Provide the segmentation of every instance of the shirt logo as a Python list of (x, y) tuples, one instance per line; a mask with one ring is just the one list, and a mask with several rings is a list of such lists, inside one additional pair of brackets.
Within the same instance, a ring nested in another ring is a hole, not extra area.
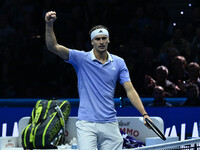
[(112, 67), (111, 70), (116, 70), (116, 68), (114, 67)]

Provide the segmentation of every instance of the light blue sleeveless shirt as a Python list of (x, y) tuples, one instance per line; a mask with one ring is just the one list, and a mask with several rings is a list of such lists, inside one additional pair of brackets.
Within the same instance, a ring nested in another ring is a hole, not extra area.
[(101, 123), (112, 122), (116, 121), (116, 112), (113, 98), (114, 98), (116, 83), (118, 80), (122, 84), (130, 80), (129, 72), (123, 59), (117, 56), (108, 53), (108, 58), (107, 63), (103, 64), (95, 58), (93, 51), (87, 52), (69, 49), (69, 60), (65, 61), (73, 65), (77, 74), (78, 82), (78, 89), (80, 101), (79, 105), (78, 118), (79, 120), (83, 120), (91, 122), (97, 122)]

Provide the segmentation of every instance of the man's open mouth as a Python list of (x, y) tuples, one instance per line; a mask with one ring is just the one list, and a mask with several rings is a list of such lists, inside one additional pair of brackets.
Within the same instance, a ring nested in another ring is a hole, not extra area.
[(105, 48), (105, 46), (99, 46), (99, 48)]

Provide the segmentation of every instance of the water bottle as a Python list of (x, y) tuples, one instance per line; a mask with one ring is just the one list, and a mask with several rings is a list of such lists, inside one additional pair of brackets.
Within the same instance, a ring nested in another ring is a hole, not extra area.
[(77, 139), (74, 137), (72, 140), (72, 144), (71, 149), (78, 149)]

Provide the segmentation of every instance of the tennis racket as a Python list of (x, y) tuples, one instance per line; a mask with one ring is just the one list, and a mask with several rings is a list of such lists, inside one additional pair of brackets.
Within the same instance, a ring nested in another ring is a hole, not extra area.
[(152, 129), (162, 140), (166, 140), (166, 138), (160, 130), (156, 127), (154, 123), (147, 118), (145, 118), (145, 120), (147, 124), (148, 128), (149, 126), (151, 130)]

